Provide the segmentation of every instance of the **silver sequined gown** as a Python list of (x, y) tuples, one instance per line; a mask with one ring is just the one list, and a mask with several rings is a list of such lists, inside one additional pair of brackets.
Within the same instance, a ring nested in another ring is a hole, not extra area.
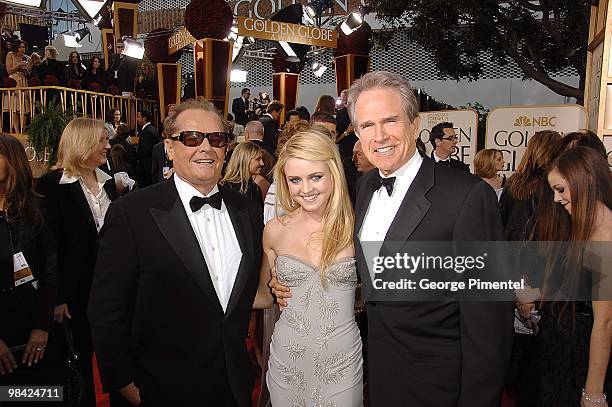
[(292, 297), (275, 325), (270, 348), (270, 357), (268, 363), (267, 382), (273, 407), (362, 407), (362, 345), (359, 332), (354, 317), (354, 297), (357, 280), (354, 258), (338, 260), (328, 268), (322, 281), (318, 269), (299, 259), (288, 255), (281, 255), (276, 258), (276, 269), (279, 282), (291, 288)]

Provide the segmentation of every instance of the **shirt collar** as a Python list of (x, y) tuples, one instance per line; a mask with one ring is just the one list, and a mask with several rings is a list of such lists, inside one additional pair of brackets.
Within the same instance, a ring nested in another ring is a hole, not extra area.
[[(435, 149), (433, 152), (433, 157), (435, 161), (436, 162), (445, 161), (447, 160), (442, 160), (436, 153)], [(447, 159), (448, 160), (450, 157), (447, 158)]]
[[(101, 188), (108, 180), (112, 178), (112, 177), (97, 167), (95, 170), (97, 181)], [(62, 176), (58, 184), (68, 184), (73, 183), (77, 181), (82, 178), (79, 174), (78, 176), (69, 175), (63, 170)]]
[(187, 214), (191, 214), (192, 212), (190, 205), (190, 201), (194, 196), (203, 197), (208, 197), (218, 192), (219, 190), (218, 185), (215, 185), (211, 191), (205, 196), (198, 191), (198, 190), (188, 183), (181, 178), (175, 173), (173, 176), (173, 179), (178, 193)]
[(383, 175), (383, 174), (379, 169), (379, 173), (382, 178), (395, 177), (402, 178), (408, 176), (414, 176), (420, 167), (421, 163), (422, 163), (423, 159), (416, 149), (413, 155), (407, 162), (394, 172), (387, 176)]
[(145, 123), (142, 127), (141, 130), (142, 132), (149, 124), (150, 126), (150, 122)]

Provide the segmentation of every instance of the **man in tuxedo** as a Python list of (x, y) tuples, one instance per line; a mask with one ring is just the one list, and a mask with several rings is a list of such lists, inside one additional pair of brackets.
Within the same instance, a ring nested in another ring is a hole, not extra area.
[(138, 160), (138, 169), (139, 187), (145, 187), (153, 183), (153, 178), (151, 173), (153, 148), (160, 140), (158, 130), (153, 126), (152, 122), (153, 118), (151, 112), (141, 108), (137, 113), (136, 120), (141, 129), (138, 134), (139, 138), (137, 154)]
[(115, 45), (115, 49), (116, 53), (109, 58), (109, 67), (107, 71), (107, 84), (117, 86), (120, 92), (130, 92), (134, 94), (136, 82), (136, 75), (138, 60), (136, 59), (122, 54), (124, 47), (123, 41), (118, 40)]
[(248, 120), (249, 104), (249, 100), (251, 92), (249, 88), (243, 88), (241, 92), (241, 97), (235, 98), (232, 103), (232, 112), (235, 117), (235, 122), (240, 125), (245, 126)]
[(257, 204), (218, 184), (229, 135), (215, 106), (206, 101), (190, 101), (177, 106), (170, 123), (171, 138), (165, 140), (175, 171), (173, 178), (127, 195), (109, 209), (101, 235), (100, 252), (92, 287), (89, 314), (97, 359), (105, 390), (119, 390), (122, 396), (133, 405), (154, 406), (195, 406), (250, 407), (254, 375), (245, 343), (252, 306), (259, 280), (259, 267), (261, 263), (263, 223), (261, 209)]
[(277, 140), (279, 131), (279, 125), (280, 115), (285, 106), (282, 103), (276, 100), (274, 100), (267, 105), (267, 113), (262, 116), (259, 120), (262, 124), (264, 128), (264, 132), (263, 145), (268, 151), (272, 152), (276, 151)]
[(443, 122), (435, 125), (432, 129), (430, 135), (430, 142), (433, 148), (432, 157), (437, 163), (453, 168), (457, 168), (465, 171), (470, 172), (469, 166), (461, 161), (451, 157), (456, 151), (456, 147), (458, 143), (458, 137), (453, 127), (453, 123), (447, 122)]
[[(371, 72), (355, 82), (349, 90), (348, 109), (366, 158), (378, 169), (363, 175), (356, 183), (355, 244), (358, 270), (366, 292), (373, 292), (372, 278), (361, 242), (382, 242), (380, 255), (391, 256), (390, 242), (423, 242), (488, 241), (501, 240), (503, 235), (494, 191), (483, 181), (467, 173), (436, 164), (428, 158), (421, 157), (415, 149), (419, 126), (418, 105), (412, 89), (407, 81), (399, 75), (387, 72)], [(370, 406), (454, 407), (460, 406), (481, 407), (499, 406), (510, 354), (513, 329), (512, 304), (499, 302), (459, 301), (450, 298), (426, 302), (368, 301), (368, 357)], [(270, 283), (277, 298), (287, 298), (287, 290), (274, 279)]]

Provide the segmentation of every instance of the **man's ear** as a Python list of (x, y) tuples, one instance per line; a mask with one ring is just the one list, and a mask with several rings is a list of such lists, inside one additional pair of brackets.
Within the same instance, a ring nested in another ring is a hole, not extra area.
[(173, 148), (173, 144), (171, 140), (169, 139), (164, 139), (164, 143), (166, 147), (168, 158), (171, 162), (173, 159), (173, 152), (174, 154)]

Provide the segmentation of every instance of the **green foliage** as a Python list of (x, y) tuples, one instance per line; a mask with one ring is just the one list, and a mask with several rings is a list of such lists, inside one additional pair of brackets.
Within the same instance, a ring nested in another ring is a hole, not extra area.
[[(560, 95), (582, 99), (584, 86), (591, 0), (540, 0), (536, 2), (527, 0), (367, 0), (367, 9), (376, 13), (383, 26), (383, 31), (375, 38), (379, 44), (389, 40), (389, 33), (395, 29), (407, 29), (410, 38), (432, 54), (440, 75), (457, 80), (464, 79), (475, 80), (482, 76), (487, 57), (502, 65), (513, 59), (523, 72), (525, 77), (537, 80)], [(576, 69), (581, 79), (579, 88), (573, 87), (552, 78), (551, 74), (557, 73), (568, 66)]]
[(59, 103), (53, 102), (44, 107), (38, 101), (36, 107), (36, 111), (42, 112), (33, 116), (31, 124), (26, 130), (29, 144), (37, 153), (43, 153), (46, 148), (49, 153), (49, 157), (48, 165), (51, 166), (55, 164), (57, 160), (57, 150), (62, 133), (67, 124), (74, 116), (72, 111), (66, 111), (65, 113)]

